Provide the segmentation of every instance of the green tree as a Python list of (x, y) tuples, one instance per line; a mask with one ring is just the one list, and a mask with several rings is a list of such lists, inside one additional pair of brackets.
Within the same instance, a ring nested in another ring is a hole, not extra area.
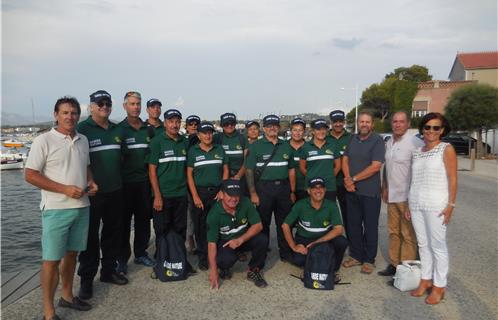
[(423, 82), (432, 80), (432, 75), (429, 75), (427, 67), (418, 65), (413, 65), (410, 67), (402, 67), (396, 68), (392, 73), (386, 74), (385, 79), (394, 78), (400, 80), (404, 80), (412, 82)]
[(493, 128), (498, 125), (498, 89), (489, 85), (483, 84), (472, 84), (461, 87), (453, 92), (448, 101), (445, 111), (445, 115), (453, 128), (459, 130), (473, 131), (477, 132), (478, 139), (476, 152), (478, 157), (482, 157), (487, 150), (483, 150), (482, 145), (482, 131)]
[(405, 111), (410, 113), (413, 100), (417, 92), (419, 82), (428, 81), (432, 79), (426, 67), (418, 65), (413, 65), (410, 67), (400, 67), (385, 76), (382, 82), (373, 84), (363, 91), (361, 99), (361, 106), (365, 109), (373, 112), (376, 118), (379, 118), (382, 123), (387, 119), (390, 114), (399, 111)]

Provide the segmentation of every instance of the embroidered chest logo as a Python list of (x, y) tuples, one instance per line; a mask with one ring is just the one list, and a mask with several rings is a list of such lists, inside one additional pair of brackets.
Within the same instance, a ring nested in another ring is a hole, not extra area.
[(302, 221), (301, 219), (301, 223), (303, 226), (310, 227), (311, 225), (312, 224), (308, 221)]
[(332, 150), (328, 149), (326, 149), (325, 153), (328, 154), (333, 154)]
[(166, 150), (165, 149), (164, 154), (165, 157), (172, 156), (174, 155), (174, 151), (172, 150)]
[(97, 139), (89, 141), (89, 145), (90, 147), (94, 147), (97, 146), (102, 145), (101, 139)]
[(184, 149), (182, 149), (181, 153), (182, 151), (182, 155), (186, 155), (186, 150)]
[(247, 221), (246, 217), (245, 219), (244, 217), (241, 221), (242, 224), (245, 224)]
[(229, 150), (229, 145), (222, 145), (222, 148), (225, 150)]
[(282, 155), (283, 159), (287, 159), (285, 160), (289, 159), (289, 155), (285, 153)]
[(235, 148), (238, 150), (241, 150), (242, 148), (238, 143)]
[(199, 156), (196, 156), (195, 161), (201, 161), (205, 160), (205, 156), (203, 155)]
[(328, 227), (326, 226), (330, 225), (330, 221), (326, 220), (324, 221), (323, 222), (323, 226)]
[(222, 157), (220, 155), (216, 154), (214, 156), (215, 159), (222, 159)]
[(121, 140), (119, 136), (115, 136), (114, 138), (115, 142), (120, 143), (121, 143)]
[(136, 142), (135, 138), (133, 136), (132, 138), (128, 138), (125, 140), (126, 144), (132, 144)]
[(314, 150), (313, 151), (309, 151), (308, 154), (310, 156), (318, 155), (318, 151)]

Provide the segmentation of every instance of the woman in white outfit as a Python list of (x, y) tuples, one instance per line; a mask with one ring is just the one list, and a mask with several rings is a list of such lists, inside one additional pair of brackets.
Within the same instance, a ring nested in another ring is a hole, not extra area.
[(455, 204), (457, 189), (457, 162), (455, 150), (450, 144), (441, 142), (441, 138), (445, 136), (451, 130), (448, 121), (439, 113), (429, 113), (423, 117), (418, 130), (423, 136), (425, 145), (413, 153), (411, 185), (409, 195), (409, 209), (406, 213), (406, 218), (411, 219), (417, 238), (421, 263), (422, 279), (418, 288), (412, 291), (411, 295), (417, 297), (423, 296), (427, 292), (431, 292), (424, 302), (430, 304), (437, 304), (443, 299), (447, 283), (449, 264), (448, 252), (446, 240), (446, 231), (452, 215)]

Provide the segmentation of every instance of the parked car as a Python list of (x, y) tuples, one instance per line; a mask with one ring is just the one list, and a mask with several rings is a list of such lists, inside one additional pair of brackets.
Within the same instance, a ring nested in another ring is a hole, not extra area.
[[(449, 133), (446, 137), (442, 138), (442, 141), (450, 143), (455, 149), (457, 154), (462, 154), (469, 155), (469, 142), (471, 147), (472, 148), (476, 148), (477, 140), (471, 137), (466, 134), (458, 133)], [(491, 153), (491, 148), (489, 144), (483, 143), (483, 147), (485, 147), (486, 153)]]
[(380, 135), (381, 137), (384, 141), (386, 144), (392, 137), (392, 133), (381, 133)]

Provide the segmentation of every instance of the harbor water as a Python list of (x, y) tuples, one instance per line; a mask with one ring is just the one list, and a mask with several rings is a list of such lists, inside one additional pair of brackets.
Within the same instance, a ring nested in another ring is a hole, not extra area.
[(41, 257), (41, 217), (39, 208), (40, 196), (40, 190), (24, 181), (24, 177), (23, 170), (7, 170), (1, 172), (1, 269), (2, 273), (9, 272), (32, 270), (40, 267)]

